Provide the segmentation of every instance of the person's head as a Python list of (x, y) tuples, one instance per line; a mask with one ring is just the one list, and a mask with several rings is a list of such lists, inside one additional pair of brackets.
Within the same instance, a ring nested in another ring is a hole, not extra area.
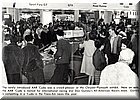
[(24, 33), (23, 36), (24, 39), (26, 35), (30, 35), (31, 34), (31, 30), (27, 28)]
[(122, 31), (120, 31), (118, 35), (119, 36), (123, 38), (121, 39), (126, 39), (127, 37), (126, 33)]
[(100, 33), (100, 37), (105, 38), (107, 34), (107, 31), (106, 30), (102, 30)]
[(96, 38), (96, 32), (90, 32), (89, 35), (89, 39), (91, 40), (95, 40)]
[(115, 30), (115, 26), (111, 25), (109, 25), (109, 29)]
[(42, 28), (43, 24), (41, 23), (39, 23), (38, 26), (40, 28)]
[(121, 32), (121, 28), (119, 27), (117, 27), (116, 31), (117, 33)]
[(43, 27), (46, 31), (48, 29), (47, 26), (48, 25), (44, 25)]
[(5, 34), (4, 42), (5, 41), (11, 40), (10, 39), (10, 34)]
[(113, 29), (109, 29), (109, 31), (108, 31), (110, 36), (114, 36), (115, 35), (115, 31)]
[(106, 26), (104, 25), (102, 25), (102, 29), (106, 29)]
[(97, 40), (95, 42), (95, 47), (98, 49), (103, 50), (104, 49), (104, 45), (105, 45), (103, 41)]
[(5, 28), (3, 31), (4, 34), (10, 34), (11, 32), (10, 28)]
[(63, 29), (62, 25), (59, 25), (58, 28), (58, 30), (63, 30)]
[(101, 30), (101, 26), (99, 24), (98, 26), (98, 30), (100, 31)]
[(95, 22), (94, 22), (92, 26), (92, 30), (97, 30), (97, 26)]
[(25, 39), (27, 42), (32, 42), (33, 40), (33, 36), (31, 35), (27, 35), (26, 34)]
[(129, 47), (130, 45), (130, 41), (126, 39), (122, 39), (121, 42), (121, 49), (123, 50)]
[(119, 61), (122, 61), (128, 64), (131, 64), (134, 56), (134, 52), (130, 49), (129, 48), (122, 50), (120, 53), (119, 57)]
[(134, 34), (138, 34), (139, 28), (135, 26), (132, 28), (132, 30)]
[(16, 44), (18, 42), (18, 38), (16, 36), (10, 35), (10, 42)]
[(17, 30), (20, 26), (20, 24), (16, 24), (16, 25)]
[(133, 25), (127, 25), (127, 30), (130, 31), (132, 26)]
[(64, 36), (64, 31), (62, 30), (57, 30), (57, 35), (60, 36)]
[(49, 25), (50, 27), (54, 25), (50, 22)]
[(62, 31), (64, 30), (57, 30), (57, 35), (56, 35), (58, 40), (61, 40), (59, 39), (64, 38), (64, 34), (66, 34)]

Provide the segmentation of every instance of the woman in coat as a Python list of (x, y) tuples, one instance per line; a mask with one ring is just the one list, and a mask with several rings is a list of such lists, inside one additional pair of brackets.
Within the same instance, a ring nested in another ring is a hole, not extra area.
[(137, 75), (133, 72), (129, 66), (130, 63), (131, 65), (134, 56), (134, 52), (131, 49), (127, 48), (125, 49), (123, 49), (120, 53), (118, 62), (117, 62), (114, 64), (109, 65), (104, 68), (101, 74), (100, 81), (100, 85), (122, 85), (126, 86), (124, 85), (129, 85), (138, 86), (138, 80), (139, 80)]
[(95, 85), (99, 85), (101, 72), (106, 66), (107, 64), (105, 55), (103, 51), (105, 44), (104, 45), (103, 41), (101, 41), (97, 40), (96, 42), (95, 40), (95, 45), (97, 49), (96, 50), (94, 54), (93, 55), (93, 65), (94, 65), (96, 70), (95, 71)]
[(92, 63), (92, 58), (94, 51), (95, 53), (96, 47), (95, 48), (94, 43), (95, 35), (93, 33), (89, 33), (88, 38), (89, 38), (86, 42), (85, 40), (83, 44), (80, 44), (80, 48), (84, 48), (84, 54), (82, 62), (81, 69), (80, 73), (84, 73), (88, 75), (89, 75), (88, 83), (90, 86), (90, 80), (92, 85), (94, 81), (94, 76), (95, 68), (93, 64)]

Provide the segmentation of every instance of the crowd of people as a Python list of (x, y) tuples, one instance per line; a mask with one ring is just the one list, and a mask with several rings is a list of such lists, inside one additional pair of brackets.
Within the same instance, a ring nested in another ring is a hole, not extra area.
[[(53, 44), (55, 44), (57, 52), (54, 54), (54, 58), (56, 67), (50, 83), (55, 84), (63, 84), (67, 83), (68, 69), (70, 62), (72, 54), (72, 48), (68, 40), (64, 38), (63, 26), (59, 23), (55, 24), (51, 23), (50, 22), (48, 26), (36, 21), (29, 21), (21, 20), (13, 24), (12, 28), (4, 28), (3, 33), (3, 61), (7, 77), (8, 84), (18, 84), (22, 83), (22, 79), (21, 75), (26, 76), (29, 84), (45, 84), (45, 81), (43, 69), (44, 65), (42, 59), (42, 55), (39, 53), (46, 48), (47, 48)], [(138, 78), (138, 44), (139, 34), (138, 36), (139, 30), (139, 26), (138, 22), (132, 24), (124, 23), (124, 19), (120, 19), (119, 24), (116, 24), (114, 20), (110, 23), (105, 24), (104, 20), (102, 19), (97, 22), (94, 22), (89, 25), (81, 24), (72, 24), (70, 28), (77, 29), (82, 29), (85, 33), (83, 42), (78, 45), (80, 49), (84, 48), (83, 54), (83, 58), (80, 73), (86, 73), (89, 77), (88, 84), (95, 85), (99, 85), (101, 80), (101, 84), (105, 84), (103, 79), (107, 80), (108, 77), (105, 78), (105, 71), (108, 67), (108, 75), (110, 75), (109, 72), (116, 71), (114, 67), (114, 71), (109, 69), (108, 66), (115, 66), (116, 62), (118, 67), (118, 62), (125, 62), (130, 69), (131, 73), (135, 73)], [(127, 78), (127, 77), (124, 70), (123, 77)], [(132, 61), (128, 63), (127, 61), (130, 57)], [(122, 55), (126, 52), (129, 51), (126, 55)], [(126, 56), (130, 53), (133, 55)], [(126, 60), (124, 56), (128, 57)], [(124, 67), (123, 64), (119, 66)], [(117, 71), (116, 74), (120, 74)], [(127, 83), (129, 82), (124, 82)]]
[[(106, 81), (108, 80), (112, 81), (109, 79), (109, 75), (113, 80), (113, 77), (110, 76), (114, 76), (118, 77), (116, 78), (114, 77), (115, 82), (116, 82), (115, 85), (123, 85), (120, 83), (116, 81), (120, 79), (119, 78), (119, 77), (123, 77), (122, 79), (126, 80), (128, 82), (123, 82), (126, 83), (128, 83), (129, 86), (131, 83), (132, 82), (129, 83), (127, 79), (128, 72), (130, 74), (131, 72), (125, 71), (124, 71), (121, 73), (118, 72), (122, 70), (120, 68), (119, 70), (112, 67), (112, 71), (111, 68), (107, 71), (102, 76), (102, 71), (108, 66), (117, 66), (115, 65), (117, 62), (121, 62), (123, 61), (132, 69), (130, 70), (134, 72), (131, 73), (135, 73), (133, 76), (134, 80), (136, 80), (138, 75), (138, 40), (139, 36), (138, 34), (139, 32), (138, 27), (138, 23), (133, 25), (131, 24), (123, 23), (125, 22), (121, 19), (119, 24), (115, 24), (115, 21), (113, 21), (109, 24), (105, 25), (103, 21), (102, 21), (96, 25), (94, 24), (93, 23), (92, 30), (86, 35), (90, 38), (86, 40), (85, 40), (83, 44), (82, 44), (84, 48), (84, 54), (82, 63), (81, 70), (80, 72), (89, 75), (89, 77), (88, 84), (92, 84), (99, 85), (100, 83), (100, 78), (101, 78), (104, 77), (102, 82), (102, 86), (104, 81), (107, 85)], [(112, 85), (114, 84), (110, 82), (108, 85)], [(119, 68), (124, 67), (121, 64)], [(126, 57), (125, 56), (129, 58), (125, 59), (124, 58)], [(129, 48), (129, 50), (131, 51), (127, 52)], [(123, 53), (126, 54), (126, 55), (123, 55)], [(114, 75), (113, 74), (113, 73), (117, 73)], [(107, 77), (105, 79), (104, 75), (105, 76)], [(133, 55), (129, 55), (129, 53), (131, 54)], [(122, 74), (120, 75), (116, 75), (118, 74)], [(131, 78), (130, 79), (129, 81), (131, 81)], [(112, 74), (112, 75), (110, 74), (111, 72)], [(127, 61), (130, 60), (129, 62)], [(95, 48), (96, 46), (96, 50)], [(130, 59), (131, 57), (131, 61)]]

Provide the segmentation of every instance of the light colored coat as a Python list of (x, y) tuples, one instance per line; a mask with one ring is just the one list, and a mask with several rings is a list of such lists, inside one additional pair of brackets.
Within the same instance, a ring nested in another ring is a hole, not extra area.
[(95, 68), (93, 64), (92, 63), (92, 58), (94, 51), (95, 53), (96, 47), (94, 45), (94, 41), (92, 40), (87, 40), (89, 41), (84, 41), (84, 43), (80, 45), (80, 48), (84, 47), (84, 54), (82, 62), (81, 69), (80, 73), (84, 73), (91, 76), (94, 76)]
[(132, 71), (128, 65), (122, 62), (117, 62), (117, 63), (106, 66), (105, 68), (101, 73), (100, 81), (100, 85), (137, 85), (138, 81), (138, 78), (136, 74)]

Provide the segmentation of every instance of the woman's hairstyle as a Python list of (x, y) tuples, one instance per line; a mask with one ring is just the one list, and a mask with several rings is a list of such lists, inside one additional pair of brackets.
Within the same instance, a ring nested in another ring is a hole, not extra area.
[(107, 30), (103, 29), (100, 31), (100, 34), (106, 37), (110, 34), (109, 33)]
[(131, 42), (127, 39), (122, 39), (121, 42), (122, 43), (126, 45), (126, 47), (130, 48), (131, 44)]
[(38, 26), (42, 26), (44, 24), (40, 23), (39, 22)]
[(95, 42), (95, 46), (97, 49), (101, 47), (103, 44), (104, 46), (104, 42), (100, 40), (96, 40)]
[(5, 36), (4, 40), (7, 41), (5, 40), (10, 40), (10, 34), (5, 34)]
[(25, 39), (27, 42), (29, 41), (32, 41), (33, 40), (33, 36), (31, 35), (27, 35), (26, 34)]
[(47, 25), (44, 25), (44, 27), (47, 27)]

